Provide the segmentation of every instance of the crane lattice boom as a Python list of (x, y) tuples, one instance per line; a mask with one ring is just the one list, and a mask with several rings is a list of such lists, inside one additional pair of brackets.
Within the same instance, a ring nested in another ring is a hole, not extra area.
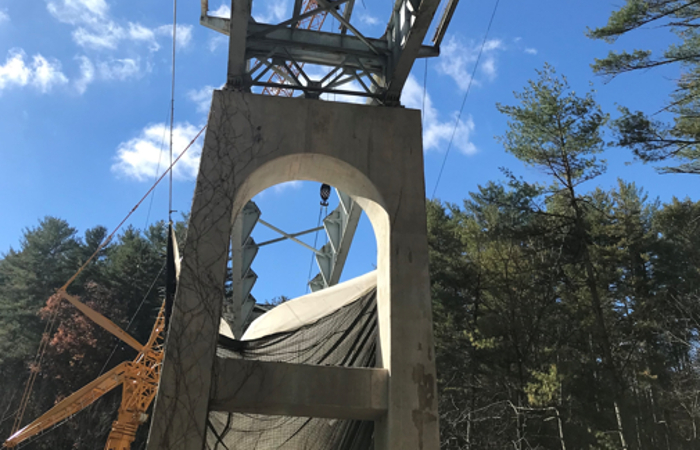
[(163, 342), (165, 322), (165, 312), (163, 303), (148, 341), (133, 361), (123, 362), (98, 378), (63, 400), (33, 422), (16, 432), (4, 443), (4, 447), (13, 448), (30, 438), (35, 436), (68, 419), (93, 403), (105, 394), (120, 386), (123, 388), (122, 399), (117, 418), (113, 423), (105, 449), (110, 450), (128, 450), (135, 437), (136, 429), (148, 419), (146, 413), (156, 394), (163, 355)]
[[(283, 73), (274, 72), (268, 80), (269, 83), (280, 84), (284, 84), (286, 79), (291, 76), (294, 79), (298, 79), (304, 64), (299, 65), (288, 63), (283, 66), (280, 66), (278, 70)], [(325, 11), (305, 18), (297, 22), (296, 28), (318, 31), (322, 28), (328, 13)], [(264, 87), (263, 94), (275, 96), (279, 96), (292, 97), (294, 90), (277, 87)], [(317, 7), (317, 3), (313, 0), (304, 0), (301, 13), (306, 13)]]

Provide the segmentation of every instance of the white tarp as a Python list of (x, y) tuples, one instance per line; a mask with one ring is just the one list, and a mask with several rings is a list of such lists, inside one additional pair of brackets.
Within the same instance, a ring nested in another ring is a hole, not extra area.
[(315, 322), (363, 296), (376, 287), (376, 270), (337, 285), (300, 297), (285, 302), (277, 306), (253, 321), (243, 336), (241, 340), (253, 340), (276, 333), (291, 331)]

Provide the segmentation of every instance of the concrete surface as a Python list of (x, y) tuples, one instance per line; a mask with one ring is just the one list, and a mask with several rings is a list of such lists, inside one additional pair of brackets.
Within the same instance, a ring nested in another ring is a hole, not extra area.
[(215, 411), (339, 419), (374, 420), (387, 413), (387, 400), (388, 371), (384, 369), (352, 368), (217, 358), (215, 386), (212, 391), (210, 410)]
[(375, 421), (375, 450), (437, 450), (439, 446), (436, 389), (430, 294), (420, 111), (338, 103), (307, 99), (271, 97), (233, 91), (215, 91), (203, 151), (184, 253), (182, 270), (167, 343), (164, 365), (147, 448), (189, 450), (203, 448), (215, 362), (215, 350), (224, 289), (224, 276), (232, 221), (251, 197), (271, 186), (293, 180), (325, 182), (354, 197), (372, 221), (377, 240), (379, 345), (378, 366), (388, 371), (387, 412)]

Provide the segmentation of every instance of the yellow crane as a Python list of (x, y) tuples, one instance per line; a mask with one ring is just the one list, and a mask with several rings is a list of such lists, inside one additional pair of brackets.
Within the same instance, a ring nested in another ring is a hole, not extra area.
[[(9, 437), (3, 447), (13, 448), (30, 438), (68, 419), (93, 403), (105, 394), (120, 386), (122, 387), (122, 399), (117, 418), (113, 423), (105, 448), (107, 450), (128, 450), (135, 437), (138, 427), (147, 420), (147, 411), (157, 392), (163, 353), (165, 321), (165, 301), (160, 310), (148, 341), (145, 345), (139, 345), (140, 351), (134, 360), (121, 363), (57, 404), (44, 414)], [(95, 322), (133, 347), (139, 343), (111, 321), (82, 303), (76, 298), (61, 291), (61, 296), (77, 307)]]
[(63, 288), (57, 293), (61, 298), (69, 302), (96, 324), (139, 352), (134, 360), (123, 362), (58, 403), (44, 414), (26, 426), (14, 431), (2, 446), (6, 448), (14, 448), (21, 443), (70, 418), (96, 401), (102, 396), (120, 386), (122, 387), (122, 398), (117, 418), (113, 423), (105, 446), (105, 450), (129, 450), (139, 426), (148, 420), (147, 412), (157, 392), (164, 351), (165, 332), (167, 325), (168, 305), (173, 299), (177, 280), (180, 272), (180, 257), (173, 227), (170, 225), (168, 232), (166, 267), (166, 297), (162, 304), (148, 340), (144, 346), (109, 319), (81, 302), (77, 297), (70, 295)]

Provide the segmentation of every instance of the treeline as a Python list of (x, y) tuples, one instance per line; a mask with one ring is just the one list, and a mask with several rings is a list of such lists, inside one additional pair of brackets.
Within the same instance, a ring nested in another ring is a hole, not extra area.
[[(700, 366), (697, 353), (700, 328), (700, 232), (700, 203), (676, 200), (664, 205), (649, 201), (635, 184), (620, 183), (617, 188), (607, 192), (598, 189), (568, 198), (564, 192), (545, 193), (527, 184), (509, 185), (491, 184), (472, 194), (461, 206), (430, 202), (428, 211), (435, 324), (440, 385), (440, 409), (443, 449), (700, 449), (697, 427), (700, 423)], [(578, 225), (571, 199), (581, 208), (582, 225)]]
[(591, 95), (577, 96), (549, 66), (516, 97), (517, 105), (497, 107), (511, 119), (501, 141), (506, 150), (550, 179), (538, 185), (506, 174), (508, 181), (481, 187), (460, 205), (429, 202), (428, 213), (443, 449), (580, 449), (667, 450), (700, 448), (698, 433), (700, 409), (700, 245), (700, 203), (675, 199), (664, 205), (649, 200), (639, 186), (621, 181), (610, 192), (595, 188), (595, 178), (606, 169), (605, 161), (596, 158), (608, 145), (627, 149), (644, 162), (666, 161), (673, 165), (659, 169), (663, 173), (700, 174), (700, 40), (700, 6), (696, 0), (627, 0), (610, 15), (607, 25), (587, 30), (588, 37), (611, 43), (649, 28), (673, 32), (675, 42), (659, 53), (644, 49), (613, 51), (592, 64), (593, 71), (609, 80), (627, 73), (666, 67), (678, 70), (667, 104), (649, 113), (621, 107), (614, 121), (602, 111)]
[[(11, 249), (0, 258), (0, 421), (0, 442), (9, 436), (30, 369), (40, 371), (23, 422), (24, 426), (51, 408), (54, 404), (121, 362), (136, 357), (136, 352), (94, 324), (68, 303), (51, 297), (95, 251), (107, 235), (106, 228), (98, 227), (88, 230), (82, 237), (64, 220), (46, 217), (36, 227), (25, 230), (18, 249)], [(113, 242), (106, 246), (70, 287), (70, 291), (91, 307), (109, 318), (141, 342), (146, 342), (162, 302), (162, 288), (165, 284), (164, 266), (167, 237), (167, 227), (162, 221), (142, 232), (134, 228), (128, 228)], [(119, 406), (122, 389), (117, 389), (61, 426), (30, 442), (26, 449), (94, 449), (103, 447)], [(47, 323), (53, 321), (54, 326), (49, 337), (49, 344), (40, 366), (34, 367), (33, 362)], [(140, 430), (134, 449), (143, 447), (147, 430), (145, 425)], [(184, 223), (178, 223), (176, 229), (182, 235)]]
[(531, 183), (505, 172), (508, 182), (481, 187), (460, 205), (429, 202), (428, 217), (440, 391), (440, 407), (443, 448), (451, 449), (700, 449), (700, 363), (698, 356), (700, 329), (700, 203), (675, 199), (665, 206), (650, 200), (636, 184), (620, 181), (613, 190), (587, 189), (607, 167), (597, 156), (607, 147), (602, 137), (608, 120), (591, 95), (577, 96), (554, 70), (547, 66), (517, 97), (517, 105), (497, 107), (510, 118), (506, 134), (500, 138), (505, 150), (549, 177), (548, 183)]
[[(677, 200), (664, 204), (649, 200), (638, 186), (620, 181), (616, 189), (583, 191), (573, 182), (573, 191), (557, 183), (537, 185), (510, 178), (510, 182), (484, 185), (460, 205), (428, 202), (428, 221), (439, 382), (442, 446), (447, 449), (693, 449), (698, 447), (700, 372), (697, 351), (700, 335), (700, 202)], [(35, 418), (59, 400), (135, 353), (87, 320), (69, 304), (48, 299), (95, 249), (105, 236), (104, 228), (89, 229), (81, 239), (65, 221), (46, 217), (37, 227), (26, 230), (18, 250), (11, 250), (0, 259), (0, 405), (3, 420), (0, 431), (5, 439), (47, 320), (57, 313), (57, 320), (25, 421)], [(143, 232), (128, 228), (77, 280), (70, 290), (143, 342), (149, 333), (161, 301), (166, 235), (162, 222)], [(57, 429), (27, 445), (31, 449), (94, 449), (103, 446), (120, 401), (119, 389)], [(570, 166), (591, 155), (564, 152)], [(143, 426), (134, 448), (143, 448), (147, 426)]]
[[(440, 390), (439, 394), (443, 449), (624, 449), (689, 449), (698, 448), (700, 376), (697, 351), (700, 334), (700, 202), (675, 200), (664, 205), (648, 200), (639, 187), (621, 181), (614, 190), (570, 191), (556, 184), (548, 187), (515, 180), (483, 186), (460, 206), (428, 202), (429, 240)], [(57, 320), (25, 421), (35, 418), (58, 401), (118, 363), (133, 357), (135, 353), (87, 320), (69, 304), (46, 300), (68, 279), (105, 236), (104, 228), (89, 230), (82, 238), (64, 221), (46, 217), (37, 227), (26, 230), (18, 250), (11, 250), (0, 259), (0, 398), (2, 438), (6, 438), (46, 322), (56, 312)], [(148, 336), (161, 301), (166, 238), (165, 224), (156, 224), (143, 233), (128, 228), (79, 278), (70, 290), (142, 341)], [(103, 446), (120, 401), (119, 389), (73, 419), (25, 448), (33, 449), (94, 449)], [(142, 427), (135, 448), (142, 448), (147, 427)]]

